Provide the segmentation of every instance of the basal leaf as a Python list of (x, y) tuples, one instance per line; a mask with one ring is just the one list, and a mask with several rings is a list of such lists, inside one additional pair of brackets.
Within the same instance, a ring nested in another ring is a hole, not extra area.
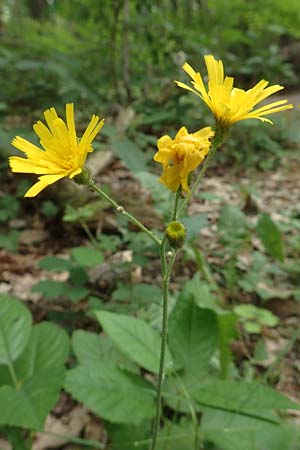
[(138, 372), (139, 368), (133, 363), (126, 358), (123, 354), (118, 351), (109, 337), (104, 336), (100, 336), (94, 333), (81, 330), (76, 330), (72, 336), (72, 345), (74, 353), (80, 365), (84, 366), (88, 366), (95, 363), (101, 364), (102, 362), (106, 365), (109, 362), (114, 364), (120, 368), (134, 372)]
[[(157, 373), (159, 365), (161, 338), (158, 332), (151, 327), (148, 323), (143, 320), (128, 316), (104, 311), (96, 311), (95, 314), (104, 330), (110, 337), (115, 344), (126, 356), (139, 365), (152, 372)], [(172, 358), (168, 347), (166, 350), (165, 365), (167, 369), (172, 367)]]
[(5, 408), (1, 408), (0, 421), (0, 425), (7, 425), (20, 427), (35, 430), (42, 430), (47, 416), (49, 412), (58, 399), (60, 389), (63, 383), (65, 370), (62, 366), (61, 368), (50, 368), (39, 370), (30, 378), (25, 381), (21, 386), (17, 388), (10, 386), (4, 386), (0, 388), (0, 405), (5, 405)]
[(300, 409), (300, 405), (296, 404), (280, 393), (269, 387), (253, 382), (249, 383), (224, 380), (219, 380), (202, 387), (194, 393), (193, 398), (201, 405), (208, 406), (254, 417), (262, 417), (269, 421), (269, 413), (266, 417), (266, 411), (270, 411), (278, 409)]
[(268, 214), (261, 214), (256, 227), (257, 233), (263, 244), (266, 250), (270, 255), (272, 257), (282, 262), (284, 258), (283, 244), (281, 232), (275, 223)]
[(63, 367), (69, 354), (69, 341), (68, 336), (64, 329), (50, 322), (44, 322), (33, 326), (28, 344), (25, 350), (19, 359), (15, 362), (15, 372), (16, 370), (18, 380), (24, 380), (30, 377), (39, 370), (54, 367)]
[(214, 312), (208, 309), (199, 308), (196, 304), (191, 296), (181, 295), (178, 299), (170, 318), (169, 333), (169, 343), (177, 363), (188, 370), (196, 372), (207, 369), (211, 357), (217, 347), (218, 341), (218, 325), (216, 315)]
[(153, 417), (155, 412), (154, 403), (155, 392), (152, 386), (142, 378), (125, 372), (109, 363), (95, 363), (88, 366), (80, 366), (68, 372), (65, 385), (66, 390), (70, 392), (75, 398), (101, 417), (115, 423), (130, 423), (137, 424), (145, 420)]
[(27, 345), (31, 330), (31, 315), (28, 309), (19, 301), (11, 297), (4, 295), (0, 295), (0, 364), (9, 365), (21, 355)]

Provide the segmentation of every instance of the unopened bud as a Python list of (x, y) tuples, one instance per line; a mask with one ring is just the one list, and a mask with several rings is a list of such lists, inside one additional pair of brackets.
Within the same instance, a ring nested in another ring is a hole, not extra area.
[(172, 248), (178, 249), (182, 247), (184, 243), (186, 235), (186, 231), (184, 225), (181, 223), (177, 221), (172, 221), (168, 226), (166, 230), (166, 236)]

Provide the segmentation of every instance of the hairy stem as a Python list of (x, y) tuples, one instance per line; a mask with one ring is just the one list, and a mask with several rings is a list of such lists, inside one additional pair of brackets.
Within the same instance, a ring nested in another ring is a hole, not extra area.
[(175, 250), (168, 262), (167, 263), (166, 254), (166, 240), (164, 239), (162, 243), (160, 251), (161, 257), (161, 263), (163, 279), (162, 292), (163, 309), (162, 328), (161, 348), (158, 379), (157, 386), (156, 409), (156, 413), (154, 423), (151, 447), (151, 450), (155, 450), (157, 436), (159, 428), (159, 424), (161, 415), (161, 407), (162, 387), (164, 376), (164, 369), (166, 347), (167, 343), (168, 323), (168, 305), (169, 283), (171, 273), (177, 254)]
[(121, 214), (126, 217), (129, 221), (135, 225), (142, 231), (146, 233), (157, 245), (161, 246), (161, 242), (159, 238), (151, 231), (146, 227), (137, 219), (132, 215), (124, 209), (124, 207), (120, 205), (116, 202), (107, 194), (101, 189), (91, 180), (90, 180), (88, 184), (88, 187), (93, 190), (97, 192), (100, 196), (106, 200), (115, 208), (116, 212)]

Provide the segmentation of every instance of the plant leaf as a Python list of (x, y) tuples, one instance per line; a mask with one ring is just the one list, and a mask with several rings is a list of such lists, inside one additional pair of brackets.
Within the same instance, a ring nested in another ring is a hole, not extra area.
[(54, 367), (64, 366), (66, 360), (69, 354), (69, 341), (68, 336), (64, 329), (50, 322), (44, 322), (33, 326), (29, 342), (24, 352), (14, 365), (18, 380), (24, 380), (30, 377), (39, 370)]
[(36, 430), (42, 430), (47, 416), (49, 412), (58, 399), (60, 388), (63, 382), (65, 371), (64, 367), (56, 368), (51, 367), (37, 371), (33, 376), (25, 381), (21, 386), (17, 388), (10, 386), (4, 386), (0, 388), (0, 405), (5, 405), (5, 408), (1, 408), (0, 425), (7, 425), (21, 427)]
[(199, 308), (193, 300), (192, 296), (180, 295), (178, 299), (175, 307), (171, 314), (169, 326), (169, 339), (170, 347), (174, 355), (176, 362), (187, 370), (197, 372), (207, 369), (211, 357), (217, 347), (218, 339), (218, 325), (216, 315), (214, 312), (208, 309)]
[(281, 232), (275, 223), (268, 214), (261, 214), (257, 224), (256, 229), (257, 233), (263, 244), (266, 250), (269, 254), (273, 258), (283, 262), (284, 258), (283, 244)]
[(11, 297), (4, 295), (0, 295), (0, 364), (9, 365), (19, 357), (24, 350), (28, 342), (31, 330), (31, 323), (32, 319), (29, 310), (19, 301)]
[(147, 162), (146, 158), (144, 154), (141, 150), (134, 142), (127, 140), (122, 140), (112, 139), (112, 148), (115, 154), (123, 161), (133, 174), (140, 172), (147, 172), (147, 166), (146, 162)]
[[(133, 361), (151, 372), (158, 373), (160, 352), (161, 339), (159, 333), (154, 330), (148, 323), (143, 320), (124, 315), (102, 311), (96, 311), (95, 314), (104, 330), (110, 337), (120, 351)], [(165, 367), (170, 369), (172, 366), (172, 358), (169, 350), (167, 347), (165, 359)]]
[(269, 413), (266, 417), (266, 411), (271, 411), (277, 409), (300, 409), (300, 405), (296, 404), (280, 393), (269, 387), (253, 382), (249, 383), (224, 380), (218, 380), (203, 386), (194, 393), (194, 399), (201, 405), (208, 406), (249, 416), (270, 420)]
[(116, 423), (130, 423), (137, 424), (154, 416), (155, 409), (154, 404), (155, 391), (151, 385), (139, 376), (133, 375), (121, 370), (109, 363), (102, 363), (100, 364), (95, 363), (85, 367), (81, 366), (71, 370), (67, 374), (65, 387), (77, 400), (82, 401), (84, 405), (103, 418)]

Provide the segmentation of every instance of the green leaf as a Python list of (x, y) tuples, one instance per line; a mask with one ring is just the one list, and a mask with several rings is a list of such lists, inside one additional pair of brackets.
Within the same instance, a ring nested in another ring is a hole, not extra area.
[(157, 450), (195, 450), (195, 429), (192, 423), (193, 422), (183, 421), (178, 424), (165, 422), (165, 425), (159, 432), (157, 440)]
[[(133, 361), (151, 372), (158, 373), (160, 355), (161, 337), (148, 323), (143, 320), (124, 315), (101, 311), (95, 311), (96, 316), (104, 330), (110, 337), (120, 351)], [(168, 371), (172, 366), (172, 360), (170, 352), (166, 347), (165, 366)]]
[[(264, 412), (278, 409), (300, 409), (300, 406), (290, 400), (282, 394), (269, 387), (258, 384), (254, 382), (250, 383), (246, 383), (224, 380), (218, 380), (203, 387), (193, 394), (195, 399), (200, 405), (208, 406), (258, 418), (260, 417), (265, 418), (267, 414)], [(269, 414), (266, 419), (269, 420)]]
[(32, 327), (32, 330), (28, 344), (24, 352), (14, 365), (18, 380), (24, 380), (30, 377), (39, 370), (54, 367), (64, 366), (66, 360), (69, 354), (69, 339), (67, 334), (64, 329), (50, 322), (43, 322)]
[(119, 369), (111, 364), (103, 362), (99, 364), (95, 363), (85, 367), (78, 367), (68, 372), (65, 385), (66, 390), (70, 392), (76, 399), (82, 402), (88, 408), (103, 418), (116, 423), (129, 423), (138, 424), (145, 420), (153, 417), (155, 412), (154, 403), (155, 392), (151, 385), (139, 376), (135, 376)]
[(9, 232), (4, 234), (0, 234), (0, 247), (4, 248), (9, 251), (13, 252), (17, 251), (20, 234), (20, 232), (16, 230), (12, 230)]
[(147, 166), (146, 162), (147, 162), (145, 155), (137, 145), (131, 141), (127, 140), (119, 141), (121, 140), (112, 139), (112, 148), (115, 154), (123, 161), (133, 174), (140, 172), (147, 172)]
[(211, 293), (211, 286), (207, 283), (200, 279), (198, 271), (190, 280), (185, 283), (185, 292), (192, 295), (195, 302), (198, 307), (210, 309), (214, 311), (218, 310), (218, 303), (216, 298)]
[(69, 260), (60, 258), (53, 256), (47, 256), (39, 261), (38, 263), (38, 267), (49, 271), (53, 271), (57, 272), (68, 271), (72, 268), (72, 264)]
[(218, 328), (217, 319), (215, 313), (208, 309), (203, 309), (198, 307), (193, 300), (192, 296), (180, 295), (170, 317), (169, 328), (169, 341), (170, 347), (174, 355), (176, 362), (187, 370), (199, 372), (207, 369), (211, 358), (217, 347), (218, 339)]
[(187, 372), (186, 371), (182, 374), (177, 372), (173, 373), (165, 379), (163, 386), (163, 393), (164, 401), (172, 410), (183, 413), (189, 414), (192, 406), (196, 413), (201, 411), (201, 407), (194, 399), (195, 396), (200, 388), (204, 386), (208, 383), (212, 383), (213, 380), (217, 378), (209, 372), (201, 372), (200, 377), (198, 372), (191, 371)]
[(268, 449), (277, 450), (297, 450), (299, 443), (299, 434), (296, 429), (285, 427), (275, 424), (269, 424), (264, 421), (255, 418), (243, 416), (225, 411), (211, 410), (204, 411), (201, 425), (201, 429), (204, 434), (205, 439), (216, 444), (218, 449), (223, 450), (264, 450)]
[(218, 223), (218, 228), (223, 232), (232, 234), (234, 238), (239, 238), (244, 236), (245, 229), (247, 225), (246, 219), (244, 214), (238, 207), (234, 205), (227, 204), (222, 207)]
[(56, 368), (51, 367), (37, 371), (32, 377), (27, 379), (20, 387), (16, 388), (9, 386), (4, 386), (0, 388), (0, 404), (5, 406), (5, 408), (1, 408), (0, 425), (7, 425), (21, 427), (40, 431), (44, 428), (44, 423), (49, 412), (58, 399), (61, 386), (63, 382), (65, 371), (64, 367)]
[(0, 364), (9, 365), (21, 355), (25, 348), (28, 342), (31, 330), (31, 325), (32, 319), (29, 310), (19, 301), (11, 297), (4, 295), (0, 295)]
[(234, 313), (230, 311), (223, 310), (219, 310), (217, 314), (218, 325), (219, 333), (219, 341), (220, 361), (221, 371), (223, 378), (226, 378), (228, 373), (229, 365), (232, 359), (232, 355), (230, 345), (232, 341), (237, 335), (237, 319)]
[(202, 214), (197, 214), (193, 216), (183, 217), (181, 220), (182, 222), (185, 226), (187, 230), (187, 240), (192, 239), (198, 235), (202, 228), (203, 228), (207, 226), (207, 216), (208, 215), (200, 213)]
[[(149, 447), (149, 443), (146, 439), (150, 437), (150, 425), (149, 421), (136, 426), (134, 425), (117, 425), (108, 423), (106, 427), (108, 431), (111, 443), (110, 450), (136, 450), (136, 448), (139, 448), (141, 450), (147, 450)], [(139, 442), (146, 440), (144, 444)], [(138, 446), (136, 444), (138, 441)]]
[(72, 256), (79, 265), (86, 267), (92, 267), (102, 263), (104, 259), (103, 254), (99, 251), (91, 248), (85, 247), (81, 246), (83, 247), (79, 247), (73, 248), (71, 252)]
[(35, 284), (32, 288), (32, 292), (40, 292), (47, 299), (51, 299), (59, 297), (65, 295), (66, 289), (66, 283), (52, 280), (42, 280)]
[(284, 258), (283, 244), (281, 232), (275, 223), (268, 214), (261, 214), (257, 224), (256, 229), (258, 236), (261, 240), (266, 250), (273, 258), (283, 262)]
[(127, 359), (123, 354), (119, 352), (108, 337), (98, 335), (94, 333), (81, 330), (76, 330), (72, 336), (72, 347), (75, 355), (80, 365), (85, 366), (96, 363), (100, 364), (103, 362), (106, 364), (110, 362), (122, 369), (125, 369), (136, 373), (140, 372), (137, 366)]

